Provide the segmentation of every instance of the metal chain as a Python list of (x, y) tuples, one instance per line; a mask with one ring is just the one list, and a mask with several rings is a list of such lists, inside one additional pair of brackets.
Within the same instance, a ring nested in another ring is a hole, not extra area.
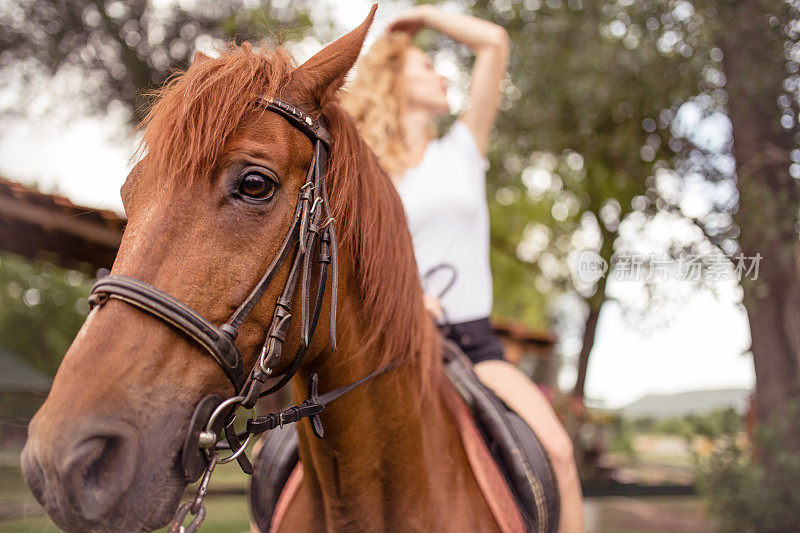
[[(208, 485), (212, 474), (219, 459), (219, 453), (214, 451), (209, 464), (202, 478), (195, 497), (193, 501), (188, 501), (181, 505), (175, 515), (169, 529), (169, 533), (196, 533), (203, 523), (206, 516), (206, 510), (203, 501), (208, 491)], [(187, 527), (183, 523), (190, 514), (194, 517)]]

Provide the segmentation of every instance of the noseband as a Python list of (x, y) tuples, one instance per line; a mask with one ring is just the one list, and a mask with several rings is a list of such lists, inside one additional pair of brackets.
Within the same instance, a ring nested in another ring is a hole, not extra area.
[[(355, 382), (318, 396), (317, 392), (318, 376), (310, 376), (308, 399), (298, 405), (270, 414), (248, 420), (246, 430), (238, 434), (233, 427), (237, 407), (251, 409), (259, 398), (279, 390), (293, 377), (302, 363), (316, 328), (326, 291), (329, 263), (332, 267), (329, 335), (331, 348), (336, 351), (336, 315), (338, 280), (338, 248), (326, 187), (325, 169), (333, 138), (324, 125), (324, 116), (315, 121), (310, 115), (283, 101), (273, 98), (258, 100), (257, 105), (281, 116), (310, 139), (314, 149), (305, 184), (301, 188), (292, 221), (278, 252), (266, 271), (247, 297), (225, 323), (218, 327), (181, 301), (138, 279), (120, 275), (109, 275), (97, 281), (89, 297), (90, 308), (100, 307), (110, 299), (120, 300), (156, 317), (185, 333), (204, 349), (222, 368), (238, 394), (225, 400), (215, 395), (204, 398), (196, 408), (186, 437), (181, 459), (187, 483), (195, 481), (205, 472), (196, 498), (179, 509), (170, 531), (195, 531), (202, 522), (205, 512), (202, 500), (214, 466), (235, 459), (246, 473), (252, 474), (252, 466), (243, 452), (253, 435), (308, 417), (314, 434), (320, 438), (324, 435), (318, 415), (326, 405), (361, 384), (391, 369), (395, 365), (387, 365)], [(235, 343), (241, 325), (262, 297), (293, 248), (296, 249), (284, 288), (277, 300), (258, 360), (249, 373), (245, 374), (243, 358)], [(281, 361), (283, 346), (292, 318), (292, 302), (300, 282), (301, 316), (301, 346), (286, 371), (281, 376), (273, 376), (274, 370)], [(319, 271), (314, 300), (310, 302), (312, 258), (318, 248), (316, 259)], [(186, 529), (181, 525), (188, 513), (197, 516)], [(231, 455), (220, 459), (219, 450), (231, 449)], [(226, 443), (218, 438), (224, 428)]]

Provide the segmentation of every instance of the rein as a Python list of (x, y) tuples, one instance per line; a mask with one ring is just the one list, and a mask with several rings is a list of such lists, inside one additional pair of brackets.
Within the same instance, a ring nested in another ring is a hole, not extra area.
[[(215, 395), (205, 397), (196, 407), (185, 438), (181, 459), (185, 480), (190, 483), (202, 478), (196, 497), (180, 506), (170, 526), (170, 532), (194, 532), (201, 526), (206, 513), (203, 501), (214, 466), (236, 460), (245, 473), (252, 474), (254, 469), (244, 450), (254, 435), (308, 418), (315, 436), (322, 439), (324, 430), (319, 417), (325, 406), (362, 384), (394, 368), (396, 363), (387, 365), (356, 381), (319, 396), (317, 392), (319, 379), (317, 374), (310, 375), (307, 400), (279, 412), (248, 419), (245, 431), (237, 433), (233, 427), (238, 408), (252, 409), (259, 398), (276, 392), (289, 382), (301, 366), (316, 329), (327, 287), (329, 264), (331, 268), (330, 346), (336, 351), (336, 315), (338, 284), (338, 247), (325, 183), (325, 169), (333, 138), (325, 126), (324, 116), (317, 121), (303, 111), (279, 99), (258, 99), (256, 104), (266, 110), (279, 114), (311, 140), (314, 150), (306, 181), (301, 188), (292, 221), (278, 252), (257, 284), (225, 323), (218, 327), (181, 301), (143, 281), (123, 275), (107, 275), (96, 282), (89, 297), (90, 308), (102, 307), (109, 299), (117, 299), (154, 316), (180, 330), (194, 340), (221, 366), (238, 394), (225, 400)], [(241, 325), (262, 297), (293, 248), (295, 252), (284, 289), (276, 301), (271, 322), (258, 358), (250, 372), (245, 374), (243, 358), (235, 342)], [(282, 360), (284, 342), (293, 317), (291, 304), (300, 283), (301, 345), (287, 370), (281, 376), (273, 376), (274, 368)], [(318, 282), (310, 301), (313, 256), (317, 249)], [(194, 515), (192, 522), (184, 528), (183, 523), (189, 514)], [(230, 455), (219, 457), (222, 450), (230, 450)]]

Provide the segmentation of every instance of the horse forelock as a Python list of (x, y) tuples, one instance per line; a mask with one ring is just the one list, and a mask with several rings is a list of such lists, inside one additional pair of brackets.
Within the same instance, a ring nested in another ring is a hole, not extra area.
[[(326, 175), (341, 253), (352, 267), (362, 302), (359, 320), (369, 326), (362, 350), (351, 356), (360, 357), (363, 352), (378, 353), (381, 365), (399, 359), (418, 368), (422, 395), (435, 390), (438, 363), (438, 341), (422, 302), (422, 292), (402, 204), (392, 182), (358, 132), (354, 121), (334, 98), (319, 109), (304, 108), (314, 116), (323, 111), (334, 140)], [(175, 185), (209, 177), (223, 152), (225, 144), (251, 114), (258, 98), (281, 97), (309, 106), (307, 95), (303, 93), (303, 76), (292, 77), (296, 65), (284, 48), (254, 48), (247, 43), (239, 47), (230, 44), (217, 59), (208, 60), (177, 75), (154, 94), (156, 101), (141, 125), (144, 133), (139, 149), (146, 170)]]
[(143, 160), (148, 171), (156, 173), (170, 185), (179, 185), (197, 179), (208, 178), (219, 160), (226, 143), (242, 125), (246, 117), (254, 111), (256, 102), (260, 97), (269, 98), (283, 92), (295, 67), (294, 61), (284, 48), (254, 47), (247, 42), (240, 46), (229, 44), (221, 53), (220, 57), (192, 65), (187, 71), (177, 73), (161, 88), (150, 93), (153, 98), (153, 105), (139, 126), (144, 132), (137, 153)]

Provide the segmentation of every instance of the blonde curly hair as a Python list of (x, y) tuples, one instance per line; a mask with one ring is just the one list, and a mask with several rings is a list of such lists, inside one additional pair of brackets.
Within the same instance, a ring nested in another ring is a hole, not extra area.
[(402, 77), (404, 63), (407, 50), (412, 46), (410, 34), (404, 32), (390, 32), (379, 38), (367, 53), (359, 61), (355, 77), (342, 97), (341, 102), (346, 111), (354, 117), (359, 131), (368, 145), (376, 154), (382, 167), (391, 175), (398, 175), (408, 167), (408, 151), (401, 119), (402, 115), (402, 95), (405, 88)]

